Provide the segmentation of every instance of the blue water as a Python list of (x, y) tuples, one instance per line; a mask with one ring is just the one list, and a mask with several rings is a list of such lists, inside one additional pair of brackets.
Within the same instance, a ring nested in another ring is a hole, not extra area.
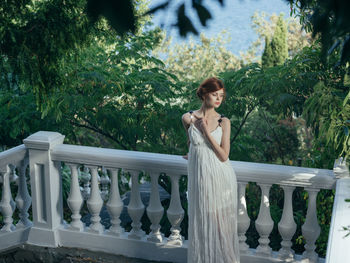
[[(176, 14), (177, 6), (185, 2), (186, 15), (190, 17), (196, 28), (199, 33), (203, 32), (208, 37), (212, 37), (224, 29), (228, 31), (228, 35), (231, 37), (231, 41), (225, 46), (232, 52), (238, 55), (240, 51), (246, 51), (249, 47), (251, 43), (255, 41), (258, 37), (251, 27), (251, 16), (256, 12), (264, 12), (268, 14), (279, 14), (283, 12), (286, 18), (289, 17), (290, 7), (286, 1), (282, 0), (226, 0), (223, 7), (215, 0), (204, 0), (203, 3), (210, 11), (213, 18), (208, 23), (208, 27), (202, 27), (196, 13), (192, 11), (191, 4), (191, 0), (173, 0), (167, 11), (158, 11), (153, 18), (154, 25), (163, 26), (167, 33), (167, 35), (172, 37), (174, 43), (188, 42), (190, 35), (194, 38), (195, 41), (199, 41), (199, 37), (192, 34), (190, 34), (185, 38), (181, 37), (178, 32), (178, 29), (171, 25), (176, 23)], [(165, 1), (164, 0), (151, 0), (150, 8)]]

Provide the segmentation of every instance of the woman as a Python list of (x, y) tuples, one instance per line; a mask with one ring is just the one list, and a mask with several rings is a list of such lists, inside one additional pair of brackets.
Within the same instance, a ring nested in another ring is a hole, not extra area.
[(201, 109), (185, 113), (182, 117), (182, 121), (188, 136), (189, 152), (184, 158), (188, 160), (188, 208), (189, 222), (187, 263), (240, 263), (237, 229), (237, 188), (236, 175), (228, 159), (230, 148), (230, 120), (215, 111), (225, 98), (225, 89), (223, 84), (218, 78), (209, 78), (202, 83), (197, 90), (197, 94), (202, 102)]

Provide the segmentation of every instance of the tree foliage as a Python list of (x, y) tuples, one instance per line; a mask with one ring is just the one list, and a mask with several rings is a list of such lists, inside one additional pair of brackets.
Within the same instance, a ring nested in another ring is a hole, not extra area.
[(271, 42), (268, 37), (265, 37), (265, 46), (264, 51), (262, 55), (261, 62), (264, 67), (269, 67), (274, 66), (274, 60), (273, 53), (272, 49)]
[[(109, 144), (117, 148), (132, 150), (164, 152), (169, 153), (178, 153), (178, 139), (180, 127), (175, 123), (175, 116), (180, 113), (179, 106), (176, 101), (182, 89), (176, 77), (164, 70), (164, 64), (158, 59), (150, 55), (150, 51), (160, 40), (159, 30), (143, 31), (138, 35), (118, 40), (110, 50), (106, 51), (103, 44), (95, 43), (82, 51), (78, 58), (69, 62), (72, 68), (67, 68), (67, 78), (70, 82), (65, 91), (54, 94), (54, 102), (57, 106), (50, 112), (46, 113), (56, 115), (67, 127), (73, 126), (83, 128), (104, 136)], [(99, 145), (98, 139), (95, 143)]]
[[(101, 39), (108, 38), (121, 39), (115, 32), (126, 35), (125, 30), (129, 30), (128, 25), (133, 21), (129, 20), (121, 20), (125, 15), (139, 18), (133, 24), (133, 33), (137, 34), (150, 16), (140, 16), (148, 10), (143, 1), (88, 1), (84, 0), (72, 1), (59, 0), (37, 1), (22, 0), (24, 1), (5, 1), (0, 4), (0, 35), (1, 39), (0, 46), (0, 70), (3, 83), (8, 88), (15, 86), (34, 91), (37, 103), (41, 111), (48, 110), (44, 107), (56, 107), (50, 99), (53, 93), (60, 91), (66, 83), (65, 77), (67, 61), (79, 55), (79, 50), (91, 44), (96, 38)], [(133, 8), (132, 12), (120, 14), (123, 10)], [(91, 11), (101, 12), (102, 17)], [(113, 31), (112, 26), (116, 27), (117, 31)], [(132, 7), (127, 3), (133, 3)]]
[(29, 136), (32, 133), (40, 130), (51, 131), (60, 131), (60, 126), (56, 121), (54, 116), (47, 116), (44, 118), (41, 117), (41, 112), (37, 110), (35, 99), (33, 92), (22, 90), (18, 88), (14, 89), (5, 89), (0, 82), (0, 100), (0, 150), (17, 146), (17, 145), (22, 144), (22, 140)]
[[(239, 56), (245, 65), (246, 64), (257, 62), (260, 62), (261, 56), (265, 48), (266, 44), (266, 37), (270, 40), (272, 39), (277, 24), (278, 18), (283, 16), (283, 12), (279, 15), (274, 14), (270, 15), (263, 12), (255, 12), (251, 19), (251, 25), (258, 37), (249, 47), (248, 50), (243, 52), (241, 51)], [(290, 17), (284, 18), (287, 28), (287, 37), (288, 57), (291, 58), (301, 51), (304, 47), (309, 46), (313, 43), (312, 39), (311, 34), (306, 32), (296, 18)]]
[(350, 62), (350, 18), (347, 11), (350, 10), (350, 2), (346, 0), (340, 0), (336, 1), (330, 0), (321, 1), (309, 0), (288, 0), (291, 6), (291, 13), (299, 16), (301, 24), (303, 24), (307, 30), (312, 32), (313, 36), (319, 35), (322, 43), (322, 51), (321, 53), (322, 61), (325, 62), (328, 55), (334, 51), (339, 45), (341, 52), (337, 64), (346, 64), (346, 62)]
[(237, 69), (241, 67), (241, 62), (238, 57), (228, 50), (225, 46), (230, 40), (226, 32), (223, 31), (215, 37), (209, 38), (202, 33), (200, 36), (200, 42), (196, 43), (191, 37), (187, 43), (184, 43), (172, 45), (171, 39), (165, 40), (160, 47), (155, 49), (153, 52), (154, 55), (160, 57), (165, 56), (163, 60), (167, 70), (177, 76), (181, 81), (196, 82), (203, 80), (209, 76), (213, 76), (218, 74), (221, 72), (233, 69)]
[(265, 47), (264, 52), (262, 56), (262, 65), (265, 67), (269, 67), (283, 64), (285, 60), (288, 56), (287, 35), (287, 30), (286, 25), (283, 18), (283, 15), (280, 15), (277, 22), (273, 36), (271, 42), (270, 42), (266, 36), (265, 41)]
[[(262, 162), (270, 160), (266, 152), (266, 145), (272, 142), (276, 144), (272, 148), (278, 144), (276, 151), (273, 155), (283, 163), (286, 163), (287, 159), (292, 159), (296, 162), (296, 153), (299, 149), (296, 139), (296, 126), (292, 118), (295, 116), (301, 116), (306, 99), (313, 93), (313, 87), (318, 81), (317, 73), (309, 71), (318, 63), (318, 56), (308, 49), (306, 50), (293, 58), (286, 61), (284, 65), (275, 66), (264, 69), (258, 64), (252, 64), (235, 71), (230, 71), (220, 74), (221, 78), (224, 80), (228, 95), (226, 101), (222, 106), (222, 111), (226, 113), (231, 120), (232, 126), (232, 136), (231, 140), (232, 154), (233, 159), (242, 158), (246, 161), (259, 160)], [(257, 116), (265, 125), (260, 125), (259, 129), (253, 125)], [(296, 145), (296, 148), (291, 147), (288, 155), (287, 147), (283, 143), (287, 141)]]
[(282, 15), (280, 15), (278, 19), (277, 23), (273, 37), (271, 41), (271, 47), (275, 59), (274, 63), (275, 65), (279, 65), (283, 64), (285, 60), (288, 56), (287, 37), (287, 29)]
[(291, 8), (291, 13), (295, 13), (298, 9), (301, 24), (315, 37), (319, 37), (321, 45), (320, 60), (324, 65), (322, 77), (315, 87), (315, 93), (308, 99), (305, 115), (309, 124), (314, 127), (318, 140), (316, 141), (322, 150), (325, 148), (338, 156), (341, 155), (349, 156), (349, 121), (350, 117), (348, 96), (349, 98), (349, 87), (348, 78), (350, 71), (349, 63), (350, 61), (350, 19), (347, 13), (350, 4), (347, 0), (335, 1), (328, 0), (319, 2), (311, 0), (302, 1), (296, 0), (290, 0)]
[(1, 77), (7, 79), (2, 84), (7, 84), (8, 88), (14, 85), (29, 88), (34, 90), (38, 102), (41, 103), (49, 96), (51, 90), (58, 89), (62, 84), (61, 78), (62, 60), (67, 54), (78, 48), (90, 39), (93, 28), (92, 24), (84, 13), (85, 1), (69, 1), (53, 0), (51, 1), (5, 1), (0, 6), (0, 34), (1, 38), (0, 47), (0, 54), (1, 58), (0, 67)]

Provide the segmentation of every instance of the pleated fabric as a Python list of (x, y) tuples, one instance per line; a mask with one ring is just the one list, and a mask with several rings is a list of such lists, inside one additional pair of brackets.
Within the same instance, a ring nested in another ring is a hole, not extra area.
[[(188, 214), (189, 218), (187, 263), (240, 263), (238, 236), (237, 229), (237, 186), (236, 175), (229, 161), (221, 162), (215, 154), (209, 142), (205, 138), (192, 122), (188, 131), (191, 142), (188, 157)], [(218, 143), (221, 144), (222, 130), (220, 125), (211, 134)]]

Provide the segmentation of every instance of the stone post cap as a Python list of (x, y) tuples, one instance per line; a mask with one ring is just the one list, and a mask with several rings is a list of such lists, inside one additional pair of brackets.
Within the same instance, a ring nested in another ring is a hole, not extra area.
[(346, 156), (345, 158), (341, 157), (337, 159), (336, 159), (334, 163), (333, 171), (336, 178), (340, 178), (349, 177), (349, 169), (346, 160)]
[(31, 135), (25, 139), (23, 141), (26, 147), (26, 148), (30, 149), (47, 150), (48, 150), (59, 144), (62, 144), (65, 137), (65, 136), (57, 132), (44, 131), (40, 131)]

